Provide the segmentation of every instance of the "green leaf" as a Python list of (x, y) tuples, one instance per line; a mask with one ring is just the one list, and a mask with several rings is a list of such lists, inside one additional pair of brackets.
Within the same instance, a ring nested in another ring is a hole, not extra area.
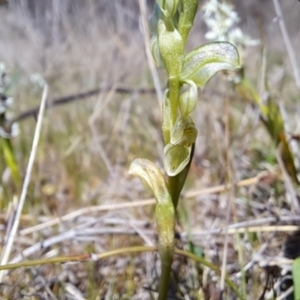
[(280, 144), (280, 154), (288, 174), (292, 178), (295, 183), (299, 184), (297, 176), (297, 170), (295, 166), (294, 157), (287, 140), (285, 134), (284, 121), (281, 114), (280, 108), (276, 102), (269, 96), (267, 103), (262, 103), (261, 99), (253, 87), (245, 78), (241, 78), (240, 82), (235, 85), (237, 90), (245, 100), (250, 101), (254, 103), (259, 107), (261, 116), (260, 118), (271, 138), (273, 143), (277, 148)]
[(182, 72), (180, 78), (182, 82), (189, 80), (193, 80), (198, 87), (203, 87), (213, 75), (217, 72), (221, 70), (233, 70), (240, 67), (240, 60), (238, 52), (236, 48), (231, 44), (227, 42), (216, 42), (201, 46), (195, 49), (186, 55), (183, 60)]
[(297, 175), (297, 171), (294, 160), (294, 157), (291, 151), (288, 143), (286, 140), (284, 133), (281, 133), (279, 137), (281, 141), (281, 149), (280, 153), (287, 172), (294, 182), (299, 185), (299, 183)]
[(261, 114), (262, 116), (262, 120), (266, 127), (273, 141), (274, 141), (277, 146), (280, 141), (279, 136), (279, 135), (283, 133), (284, 131), (284, 122), (281, 113), (280, 109), (277, 103), (274, 102), (273, 99), (269, 98), (266, 104), (261, 104), (260, 107)]
[(183, 39), (185, 45), (189, 32), (193, 25), (194, 19), (196, 15), (199, 3), (199, 1), (197, 0), (183, 0), (182, 3), (182, 10), (180, 14), (179, 24), (178, 29)]
[(21, 181), (20, 172), (15, 156), (14, 152), (13, 151), (12, 146), (9, 140), (4, 138), (0, 138), (0, 147), (2, 146), (3, 155), (6, 163), (12, 175), (13, 180), (17, 187), (19, 185)]
[(181, 172), (188, 164), (190, 160), (191, 148), (193, 147), (186, 147), (181, 145), (177, 145), (169, 144), (165, 146), (164, 153), (164, 166), (168, 176), (175, 176)]
[(282, 117), (280, 109), (277, 103), (275, 103), (273, 99), (269, 98), (266, 104), (260, 104), (261, 119), (271, 137), (273, 142), (276, 146), (280, 145), (280, 154), (285, 167), (287, 172), (292, 179), (295, 183), (299, 184), (296, 167), (295, 165), (293, 153), (291, 151), (288, 143), (285, 136), (284, 121)]
[(167, 185), (162, 173), (156, 165), (150, 161), (146, 159), (137, 158), (132, 162), (129, 170), (129, 174), (134, 175), (138, 177), (151, 188), (157, 201), (156, 205), (155, 214), (158, 232), (158, 247), (161, 259), (163, 264), (166, 263), (171, 264), (172, 259), (174, 244), (175, 211), (171, 196), (168, 189)]
[(201, 247), (196, 245), (191, 241), (189, 241), (188, 244), (188, 252), (189, 252), (199, 257), (204, 258), (205, 258), (204, 249)]
[(299, 257), (295, 259), (292, 266), (292, 267), (293, 285), (294, 287), (294, 300), (300, 300), (300, 257)]

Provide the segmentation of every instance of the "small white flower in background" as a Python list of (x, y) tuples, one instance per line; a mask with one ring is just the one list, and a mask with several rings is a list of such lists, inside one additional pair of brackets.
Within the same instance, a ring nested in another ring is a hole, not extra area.
[(230, 41), (237, 46), (247, 47), (248, 46), (255, 46), (260, 44), (259, 40), (252, 39), (249, 35), (244, 34), (240, 28), (238, 27), (236, 27), (229, 31), (228, 36), (228, 41)]
[(39, 73), (35, 73), (30, 76), (30, 80), (33, 84), (35, 89), (39, 89), (44, 88), (45, 84), (46, 86), (46, 81), (44, 77)]
[(238, 47), (244, 48), (250, 46), (258, 45), (260, 41), (251, 39), (251, 37), (243, 33), (241, 29), (236, 25), (239, 23), (240, 19), (237, 13), (234, 9), (233, 5), (223, 1), (215, 0), (209, 0), (204, 4), (202, 9), (204, 13), (203, 17), (206, 24), (209, 30), (205, 35), (205, 38), (209, 40), (227, 41), (233, 44)]
[(6, 130), (5, 127), (2, 127), (5, 122), (7, 118), (8, 112), (7, 110), (12, 106), (13, 102), (13, 97), (7, 97), (5, 93), (6, 89), (10, 82), (10, 77), (6, 72), (6, 67), (5, 63), (0, 61), (0, 115), (2, 115), (0, 130), (0, 137), (5, 138), (10, 138), (18, 135), (20, 131), (17, 123), (13, 124), (9, 130)]
[(19, 135), (20, 131), (19, 125), (17, 123), (13, 123), (11, 127), (10, 132), (7, 132), (4, 128), (0, 126), (0, 137), (8, 139), (9, 138), (11, 138)]
[(0, 61), (0, 93), (3, 93), (6, 87), (7, 87), (10, 82), (10, 77), (6, 72), (6, 66), (4, 62)]
[(8, 108), (12, 106), (13, 102), (13, 97), (7, 97), (3, 95), (0, 95), (0, 114), (3, 114)]
[(7, 76), (5, 72), (5, 67), (4, 63), (0, 62), (0, 115), (6, 112), (7, 109), (12, 106), (13, 102), (13, 98), (11, 97), (7, 97), (5, 94), (5, 90), (7, 82), (8, 83), (5, 79)]

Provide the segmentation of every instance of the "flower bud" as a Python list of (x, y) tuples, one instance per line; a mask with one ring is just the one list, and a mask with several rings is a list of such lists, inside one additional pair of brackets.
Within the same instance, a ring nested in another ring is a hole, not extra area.
[(169, 18), (173, 18), (173, 17), (176, 13), (177, 12), (180, 1), (181, 0), (157, 0), (157, 3), (161, 9), (161, 10), (165, 17)]
[(182, 116), (186, 116), (190, 114), (195, 108), (197, 104), (198, 96), (198, 90), (196, 85), (193, 81), (189, 80), (188, 80), (185, 82), (189, 84), (189, 87), (187, 91), (183, 92), (180, 96), (179, 102), (179, 106), (181, 113)]
[(174, 28), (168, 28), (164, 21), (160, 20), (158, 23), (158, 42), (161, 56), (164, 62), (166, 69), (168, 73), (169, 77), (180, 77), (181, 64), (183, 49), (183, 42), (181, 37), (178, 31)]

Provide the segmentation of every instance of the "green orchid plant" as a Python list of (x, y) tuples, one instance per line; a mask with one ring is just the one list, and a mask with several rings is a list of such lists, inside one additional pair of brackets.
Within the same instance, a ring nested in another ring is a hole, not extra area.
[(161, 261), (161, 274), (159, 286), (159, 300), (165, 300), (167, 295), (174, 249), (174, 237), (176, 210), (180, 194), (185, 182), (190, 166), (197, 136), (197, 130), (192, 118), (192, 114), (196, 107), (198, 99), (198, 88), (202, 88), (219, 70), (233, 70), (240, 67), (239, 52), (230, 42), (214, 42), (199, 47), (186, 54), (184, 51), (189, 33), (193, 25), (194, 19), (198, 9), (198, 0), (157, 0), (150, 23), (153, 35), (151, 42), (151, 49), (154, 60), (159, 67), (165, 68), (168, 78), (167, 86), (162, 104), (162, 132), (165, 144), (163, 163), (166, 175), (153, 163), (147, 159), (139, 158), (134, 160), (130, 167), (129, 173), (138, 177), (152, 190), (156, 200), (155, 216), (158, 233), (158, 250)]

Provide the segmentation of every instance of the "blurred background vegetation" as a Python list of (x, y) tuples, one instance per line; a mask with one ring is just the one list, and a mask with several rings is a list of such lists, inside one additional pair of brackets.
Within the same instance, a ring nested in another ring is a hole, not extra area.
[[(15, 99), (8, 113), (9, 119), (39, 104), (42, 91), (38, 78), (44, 78), (49, 85), (49, 98), (53, 99), (98, 88), (105, 89), (94, 96), (47, 110), (29, 191), (24, 210), (23, 229), (83, 207), (94, 205), (123, 203), (149, 197), (150, 193), (144, 191), (139, 181), (127, 175), (128, 166), (135, 157), (146, 157), (162, 165), (163, 142), (160, 132), (160, 108), (154, 93), (142, 94), (135, 92), (124, 94), (116, 92), (118, 86), (133, 89), (154, 87), (145, 54), (138, 2), (125, 0), (46, 0), (11, 0), (0, 2), (0, 61), (5, 64), (10, 83), (5, 93)], [(231, 158), (236, 181), (257, 175), (261, 171), (270, 169), (276, 165), (275, 149), (258, 118), (258, 113), (251, 103), (246, 103), (219, 74), (211, 80), (202, 93), (196, 114), (196, 123), (199, 133), (194, 159), (186, 189), (199, 189), (224, 183), (227, 174), (226, 163), (227, 144), (224, 138), (227, 112), (229, 116)], [(38, 272), (47, 281), (37, 290), (38, 276), (32, 270), (26, 279), (22, 277), (24, 270), (12, 271), (7, 279), (7, 285), (16, 287), (5, 291), (7, 299), (19, 299), (29, 292), (23, 283), (32, 283), (31, 293), (47, 294), (45, 286), (49, 287), (58, 299), (72, 299), (64, 283), (71, 283), (87, 299), (150, 299), (142, 284), (151, 285), (157, 275), (146, 263), (157, 261), (155, 257), (144, 256), (138, 260), (128, 258), (93, 264), (78, 264), (74, 267), (42, 267)], [(276, 17), (272, 0), (232, 1), (241, 19), (239, 25), (245, 33), (260, 41), (260, 45), (246, 49), (243, 61), (247, 77), (258, 90), (266, 78), (270, 92), (283, 107), (285, 125), (289, 135), (300, 134), (298, 117), (300, 112), (299, 95)], [(80, 237), (54, 245), (58, 256), (84, 252), (96, 252), (148, 242), (144, 234), (128, 235), (123, 231), (114, 236), (109, 229), (128, 225), (130, 229), (152, 230), (152, 207), (141, 208), (122, 211), (108, 211), (83, 217), (52, 228), (25, 236), (14, 246), (13, 256), (17, 255), (32, 244), (55, 235), (62, 231), (91, 222), (90, 228), (106, 228), (109, 234)], [(288, 210), (283, 184), (280, 180), (272, 180), (254, 188), (246, 188), (236, 193), (236, 210), (233, 216), (235, 222), (272, 215), (277, 211)], [(199, 195), (188, 201), (182, 201), (179, 232), (188, 232), (193, 228), (205, 230), (224, 225), (224, 209), (226, 194), (212, 194), (204, 196)], [(203, 271), (182, 261), (177, 267), (182, 295), (189, 295), (187, 299), (213, 299), (213, 288), (204, 289), (200, 283)], [(36, 119), (32, 117), (18, 122), (20, 133), (11, 140), (22, 179), (26, 170)], [(14, 195), (19, 195), (21, 189), (14, 184), (7, 167), (0, 156), (0, 184), (1, 234), (5, 232), (9, 204)], [(300, 58), (300, 5), (297, 0), (281, 1), (284, 20), (299, 62)], [(256, 238), (242, 237), (251, 245), (244, 251), (242, 263), (236, 245), (232, 242), (229, 262), (234, 270), (247, 262), (252, 256), (270, 237), (265, 234), (257, 234)], [(211, 240), (197, 238), (193, 241), (216, 263), (220, 263), (223, 237), (219, 236)], [(207, 30), (200, 8), (189, 41), (190, 49), (206, 42), (204, 35)], [(264, 279), (259, 277), (259, 271), (255, 269), (249, 274), (247, 289), (252, 293), (250, 299), (258, 298)], [(268, 244), (270, 255), (280, 253), (283, 236), (278, 234), (275, 244)], [(263, 48), (265, 50), (266, 75), (262, 77)], [(296, 164), (299, 167), (300, 152), (295, 152)], [(40, 251), (28, 258), (41, 257), (45, 252)], [(155, 1), (148, 1), (149, 16)], [(148, 236), (155, 244), (154, 229)], [(165, 85), (165, 74), (160, 73), (161, 83)], [(200, 298), (200, 290), (206, 298)]]

